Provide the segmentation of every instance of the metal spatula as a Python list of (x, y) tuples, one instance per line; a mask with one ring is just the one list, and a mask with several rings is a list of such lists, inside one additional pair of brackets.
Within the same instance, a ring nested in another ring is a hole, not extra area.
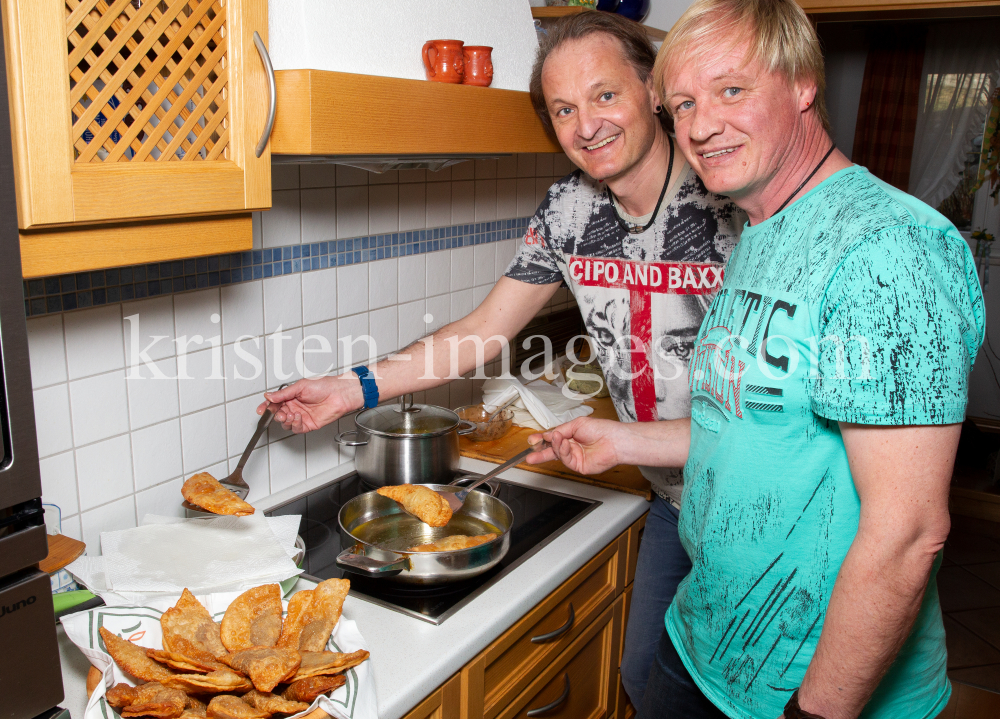
[[(439, 493), (451, 507), (453, 513), (459, 512), (462, 508), (466, 499), (471, 491), (510, 468), (518, 464), (530, 454), (551, 447), (551, 443), (543, 441), (526, 449), (492, 470), (470, 485), (452, 492)], [(460, 478), (450, 484), (454, 485)]]
[[(235, 494), (241, 499), (245, 499), (249, 493), (250, 488), (243, 478), (243, 469), (250, 457), (259, 439), (267, 429), (274, 417), (275, 412), (272, 407), (277, 409), (277, 405), (269, 405), (259, 420), (255, 431), (241, 457), (234, 471), (224, 479), (220, 480), (220, 484)], [(198, 512), (204, 513), (203, 509), (184, 500), (181, 505), (186, 509)], [(278, 388), (283, 390), (287, 383)]]

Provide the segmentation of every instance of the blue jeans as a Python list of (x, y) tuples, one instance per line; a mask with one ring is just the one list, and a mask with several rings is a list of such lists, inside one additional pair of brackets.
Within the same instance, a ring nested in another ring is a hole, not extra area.
[(664, 628), (659, 639), (645, 694), (636, 719), (726, 719), (726, 715), (705, 697), (692, 679), (677, 653), (667, 632)]
[(641, 706), (659, 640), (664, 631), (666, 612), (676, 592), (678, 584), (689, 573), (692, 565), (678, 537), (678, 510), (654, 493), (639, 551), (625, 638), (621, 669), (622, 682), (633, 706), (637, 708)]

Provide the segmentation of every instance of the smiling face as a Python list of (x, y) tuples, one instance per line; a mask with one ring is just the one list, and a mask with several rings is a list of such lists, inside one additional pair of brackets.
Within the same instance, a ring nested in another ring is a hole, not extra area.
[(604, 33), (594, 33), (583, 38), (563, 43), (546, 59), (541, 78), (546, 105), (560, 145), (575, 165), (597, 180), (614, 180), (626, 175), (644, 159), (654, 144), (660, 124), (652, 109), (658, 104), (651, 82), (642, 82), (626, 59), (618, 40)]
[(757, 61), (747, 62), (747, 45), (689, 47), (664, 72), (664, 95), (667, 109), (673, 116), (678, 146), (710, 191), (730, 197), (741, 205), (762, 195), (786, 166), (786, 160), (796, 157), (808, 134), (807, 124), (815, 113), (802, 112), (816, 95), (815, 83), (791, 83), (780, 72), (769, 72)]

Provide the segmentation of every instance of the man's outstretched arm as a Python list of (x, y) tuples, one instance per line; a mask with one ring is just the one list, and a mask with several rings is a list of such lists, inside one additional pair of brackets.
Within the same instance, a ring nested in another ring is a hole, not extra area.
[[(559, 283), (536, 285), (502, 277), (482, 303), (466, 317), (451, 323), (370, 368), (376, 374), (380, 397), (387, 398), (433, 388), (463, 375), (476, 367), (479, 361), (490, 361), (502, 352), (501, 340), (508, 342), (533, 318), (558, 289)], [(282, 390), (265, 394), (266, 401), (257, 408), (261, 415), (269, 403), (280, 405), (274, 418), (286, 428), (301, 433), (318, 429), (365, 405), (360, 380), (349, 370), (340, 375), (301, 380)]]
[(583, 474), (598, 474), (620, 464), (672, 467), (682, 467), (687, 459), (690, 442), (690, 418), (652, 422), (627, 423), (583, 417), (579, 418), (546, 432), (529, 436), (529, 443), (536, 444), (543, 439), (551, 443), (551, 447), (529, 455), (526, 461), (531, 465), (558, 459), (570, 469)]

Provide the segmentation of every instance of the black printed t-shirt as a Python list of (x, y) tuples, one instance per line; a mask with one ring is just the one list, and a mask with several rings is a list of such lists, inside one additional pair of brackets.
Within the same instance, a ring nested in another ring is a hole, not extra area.
[[(605, 185), (577, 170), (554, 184), (533, 217), (517, 254), (504, 275), (531, 284), (565, 283), (574, 294), (597, 351), (617, 413), (622, 421), (652, 421), (690, 416), (687, 368), (701, 322), (723, 279), (725, 266), (747, 216), (727, 199), (709, 192), (686, 163), (681, 172), (682, 179), (664, 198), (651, 226), (642, 233), (631, 234), (621, 226)], [(642, 467), (643, 472), (660, 496), (680, 502), (681, 489), (680, 471)]]

